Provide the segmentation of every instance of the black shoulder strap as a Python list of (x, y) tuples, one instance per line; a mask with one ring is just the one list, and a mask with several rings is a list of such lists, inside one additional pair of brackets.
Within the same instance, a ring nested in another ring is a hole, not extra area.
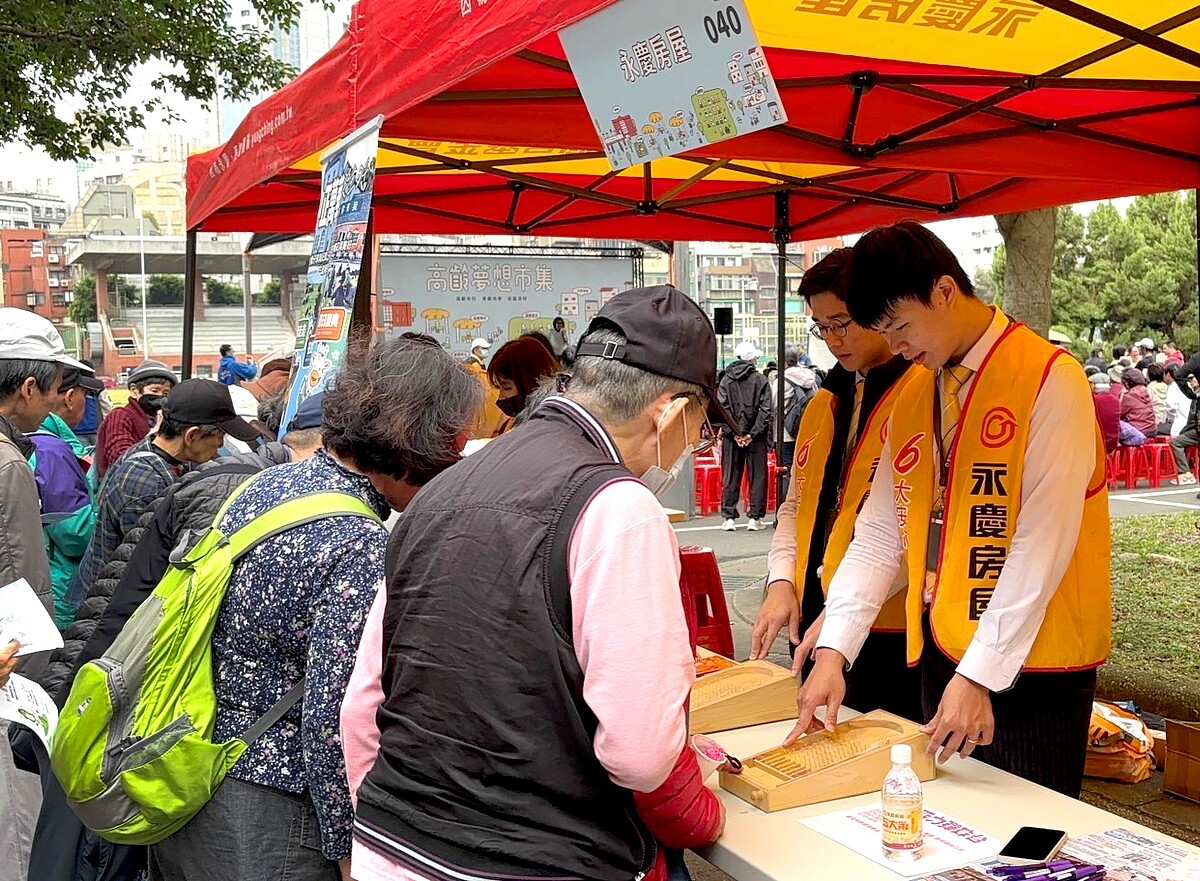
[(587, 504), (603, 486), (617, 479), (629, 479), (630, 473), (626, 468), (614, 464), (599, 466), (568, 488), (549, 537), (549, 551), (545, 558), (543, 573), (547, 604), (554, 623), (561, 637), (569, 644), (573, 644), (572, 613), (569, 570), (569, 549), (574, 527)]

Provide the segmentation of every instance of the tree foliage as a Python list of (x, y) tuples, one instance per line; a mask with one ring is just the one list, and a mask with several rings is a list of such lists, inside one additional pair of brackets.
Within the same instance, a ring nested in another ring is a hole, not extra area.
[(77, 280), (73, 289), (73, 298), (68, 308), (68, 315), (71, 322), (76, 325), (82, 326), (98, 320), (98, 316), (96, 300), (96, 278), (92, 275), (84, 275)]
[(211, 305), (241, 305), (243, 301), (243, 292), (240, 287), (214, 278), (204, 278), (204, 287), (207, 303)]
[[(229, 22), (226, 0), (191, 0), (185, 3), (141, 2), (134, 0), (0, 0), (0, 142), (18, 141), (45, 148), (55, 159), (77, 159), (106, 144), (125, 142), (127, 131), (142, 127), (149, 116), (161, 113), (176, 119), (179, 97), (207, 102), (218, 92), (235, 99), (250, 98), (264, 88), (278, 87), (294, 73), (291, 67), (270, 55), (271, 35), (277, 25), (286, 27), (296, 20), (301, 0), (251, 0), (263, 25), (261, 29), (242, 30), (239, 22)], [(127, 95), (135, 72), (147, 64), (160, 72), (152, 78), (150, 96), (136, 102)]]
[[(1086, 348), (1099, 343), (1122, 344), (1148, 336), (1158, 343), (1174, 338), (1187, 352), (1196, 349), (1200, 339), (1198, 332), (1197, 255), (1194, 190), (1137, 197), (1124, 215), (1110, 203), (1102, 203), (1085, 217), (1068, 206), (1057, 209), (1053, 267), (1051, 277), (1053, 326), (1071, 335)], [(1006, 251), (998, 248), (993, 261), (993, 277), (1002, 297), (1005, 289)]]
[(265, 284), (262, 290), (255, 299), (255, 303), (267, 305), (278, 305), (281, 301), (281, 285), (279, 279), (272, 279)]
[(181, 275), (151, 275), (147, 283), (147, 301), (149, 305), (182, 305), (184, 297), (184, 283)]

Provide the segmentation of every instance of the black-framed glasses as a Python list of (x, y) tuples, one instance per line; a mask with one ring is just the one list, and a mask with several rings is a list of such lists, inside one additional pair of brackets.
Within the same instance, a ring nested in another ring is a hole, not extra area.
[(814, 322), (808, 332), (814, 337), (820, 340), (824, 340), (832, 336), (838, 339), (844, 338), (853, 319), (848, 320), (834, 320), (828, 326)]

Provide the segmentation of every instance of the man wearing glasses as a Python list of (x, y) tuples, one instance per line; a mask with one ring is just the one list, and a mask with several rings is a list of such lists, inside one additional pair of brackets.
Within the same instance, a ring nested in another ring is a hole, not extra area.
[[(915, 370), (903, 357), (893, 357), (885, 337), (852, 321), (843, 293), (850, 248), (834, 250), (805, 274), (799, 288), (813, 315), (812, 335), (825, 342), (838, 361), (804, 411), (797, 433), (792, 477), (769, 554), (768, 589), (751, 635), (751, 658), (766, 657), (781, 629), (787, 627), (795, 674), (811, 668), (810, 654), (824, 619), (825, 592), (849, 545), (858, 512), (865, 501), (883, 444), (883, 430), (900, 390)], [(881, 611), (854, 666), (848, 671), (846, 704), (862, 712), (879, 708), (920, 721), (919, 677), (906, 666), (903, 594), (899, 594)]]

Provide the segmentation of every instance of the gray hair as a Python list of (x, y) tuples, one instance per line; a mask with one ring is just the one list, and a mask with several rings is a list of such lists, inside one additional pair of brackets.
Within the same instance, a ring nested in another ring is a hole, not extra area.
[(291, 450), (302, 451), (308, 451), (318, 449), (322, 444), (322, 433), (319, 427), (304, 429), (294, 429), (285, 433), (279, 441)]
[(182, 437), (188, 429), (194, 427), (199, 429), (199, 436), (203, 438), (222, 433), (223, 429), (218, 426), (209, 424), (197, 425), (189, 423), (184, 423), (164, 414), (156, 436), (166, 439), (173, 439)]
[[(622, 362), (597, 356), (579, 356), (574, 362), (573, 373), (567, 396), (587, 405), (602, 420), (618, 425), (626, 423), (637, 417), (664, 394), (693, 394), (703, 398), (706, 393), (701, 386), (656, 374)], [(626, 343), (625, 335), (614, 329), (604, 328), (589, 333), (585, 339), (590, 343)]]
[(350, 458), (358, 468), (421, 486), (461, 458), (455, 439), (477, 422), (486, 397), (481, 383), (435, 342), (401, 337), (354, 352), (336, 376), (333, 386), (326, 391), (323, 408), (322, 431), (325, 446), (339, 456)]
[(283, 427), (281, 423), (290, 387), (286, 385), (275, 394), (260, 401), (257, 410), (258, 419), (263, 422), (272, 433), (279, 434)]
[(41, 393), (48, 393), (54, 386), (59, 375), (59, 364), (51, 362), (27, 359), (0, 359), (0, 400), (6, 400), (16, 393), (22, 384), (30, 377), (34, 378)]

